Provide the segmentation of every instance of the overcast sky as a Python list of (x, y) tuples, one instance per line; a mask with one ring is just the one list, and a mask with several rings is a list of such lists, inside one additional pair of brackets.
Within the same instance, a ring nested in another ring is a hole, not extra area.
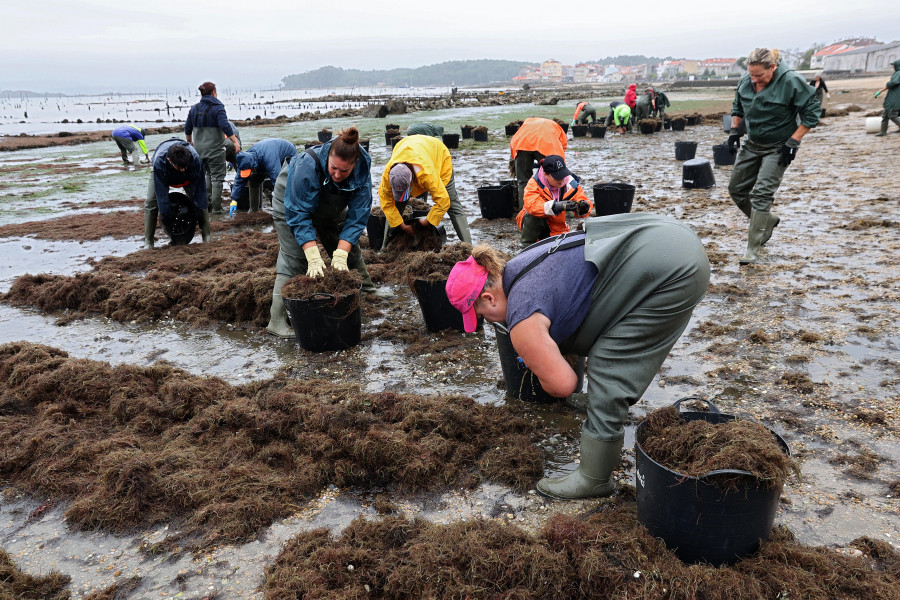
[(408, 2), (404, 0), (343, 0), (335, 3), (319, 0), (143, 0), (0, 0), (0, 54), (5, 58), (0, 74), (0, 90), (22, 89), (65, 92), (194, 90), (201, 81), (212, 80), (221, 88), (252, 89), (276, 88), (284, 76), (328, 65), (366, 70), (421, 66), (451, 60), (488, 58), (538, 62), (552, 57), (568, 65), (620, 54), (698, 58), (745, 56), (755, 46), (805, 49), (817, 42), (826, 43), (854, 36), (874, 37), (883, 42), (900, 39), (900, 15), (884, 0), (757, 0), (753, 2), (723, 2), (719, 0), (602, 3), (513, 0), (508, 2), (464, 0)]

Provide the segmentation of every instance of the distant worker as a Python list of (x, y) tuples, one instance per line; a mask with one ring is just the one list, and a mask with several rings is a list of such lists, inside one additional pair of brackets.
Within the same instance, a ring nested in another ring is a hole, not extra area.
[(588, 102), (582, 102), (577, 105), (573, 116), (572, 125), (579, 124), (583, 124), (587, 123), (587, 118), (591, 117), (591, 124), (597, 121), (596, 109)]
[[(123, 162), (126, 166), (129, 164), (128, 155), (131, 154), (132, 158), (132, 163), (136, 169), (141, 164), (149, 164), (149, 160), (148, 149), (145, 142), (147, 131), (134, 125), (130, 124), (121, 126), (113, 130), (111, 135), (121, 153)], [(138, 153), (138, 146), (144, 155), (144, 161), (140, 161)]]
[(288, 160), (279, 173), (273, 193), (272, 212), (279, 245), (268, 332), (284, 339), (296, 336), (288, 320), (281, 292), (283, 285), (294, 276), (304, 274), (310, 277), (323, 277), (325, 265), (317, 245), (317, 237), (331, 257), (331, 268), (338, 270), (356, 269), (362, 277), (362, 294), (372, 294), (376, 291), (361, 254), (358, 241), (366, 226), (372, 205), (371, 160), (367, 152), (359, 144), (359, 131), (354, 127), (339, 131), (332, 140), (309, 149)]
[[(802, 139), (809, 130), (818, 124), (821, 110), (813, 90), (802, 76), (780, 62), (778, 49), (756, 48), (747, 57), (748, 72), (739, 80), (731, 113), (732, 119), (728, 142), (730, 152), (735, 153), (740, 148), (732, 172), (728, 188), (732, 200), (750, 220), (747, 250), (739, 262), (743, 265), (757, 263), (759, 248), (768, 241), (780, 220), (771, 210), (775, 193), (779, 187), (787, 168), (795, 158)], [(746, 126), (748, 138), (742, 148), (740, 126), (743, 121)]]
[(416, 135), (425, 135), (441, 139), (444, 132), (443, 126), (435, 125), (428, 123), (417, 123), (410, 125), (407, 129), (407, 136)]
[(605, 123), (607, 127), (614, 125), (618, 133), (624, 134), (630, 125), (631, 121), (631, 111), (627, 104), (622, 101), (614, 101), (609, 104), (610, 110), (607, 116)]
[(653, 89), (649, 88), (637, 98), (634, 110), (634, 121), (639, 122), (643, 119), (649, 118), (652, 110), (652, 97)]
[(145, 232), (144, 249), (153, 249), (158, 216), (164, 218), (173, 217), (175, 208), (169, 204), (169, 187), (185, 188), (187, 195), (192, 201), (196, 209), (203, 242), (208, 242), (210, 235), (209, 217), (207, 211), (207, 193), (201, 158), (194, 148), (187, 142), (178, 138), (173, 138), (164, 142), (157, 147), (154, 154), (147, 196), (145, 203)]
[(453, 173), (452, 159), (449, 151), (442, 141), (426, 135), (411, 135), (401, 139), (394, 147), (390, 158), (384, 169), (378, 192), (381, 207), (390, 228), (412, 235), (414, 230), (411, 225), (404, 223), (401, 213), (410, 197), (416, 197), (426, 193), (430, 194), (434, 203), (427, 216), (420, 219), (421, 224), (429, 223), (437, 228), (445, 214), (449, 214), (449, 218), (460, 241), (471, 244), (471, 237), (465, 212), (457, 193)]
[(210, 202), (210, 211), (216, 213), (222, 213), (222, 190), (226, 172), (226, 153), (223, 139), (223, 135), (231, 140), (235, 147), (235, 152), (241, 152), (240, 143), (229, 121), (223, 103), (217, 99), (217, 90), (215, 84), (207, 81), (197, 87), (201, 93), (201, 101), (192, 106), (185, 123), (184, 131), (186, 140), (195, 147), (203, 162)]
[(248, 150), (236, 154), (237, 171), (231, 196), (232, 200), (240, 201), (249, 189), (249, 212), (259, 211), (261, 207), (261, 194), (263, 182), (267, 179), (274, 185), (286, 159), (291, 158), (297, 155), (297, 149), (291, 142), (278, 138), (266, 138), (252, 145)]
[(569, 228), (566, 219), (566, 212), (572, 212), (578, 217), (583, 218), (588, 216), (593, 206), (582, 189), (579, 178), (567, 169), (564, 158), (558, 155), (550, 155), (543, 159), (540, 167), (528, 183), (525, 191), (524, 206), (516, 217), (517, 225), (521, 231), (521, 244), (528, 245), (545, 238), (568, 232)]
[(625, 94), (624, 101), (629, 108), (632, 112), (635, 110), (637, 98), (637, 94), (636, 89), (637, 87), (635, 83), (629, 85), (629, 87)]
[(564, 158), (567, 147), (567, 134), (558, 123), (553, 120), (539, 117), (530, 117), (524, 121), (510, 141), (511, 161), (514, 166), (514, 172), (517, 182), (518, 192), (517, 201), (517, 210), (522, 210), (525, 190), (534, 173), (534, 164), (549, 155), (557, 155)]
[(658, 89), (653, 89), (653, 104), (651, 116), (665, 121), (665, 116), (666, 110), (671, 104), (666, 94)]
[(821, 108), (824, 108), (826, 98), (830, 98), (830, 94), (828, 91), (827, 85), (821, 75), (821, 73), (817, 73), (814, 78), (810, 83), (810, 84), (815, 90), (816, 99), (818, 100)]
[(888, 122), (892, 121), (900, 127), (900, 58), (892, 63), (894, 70), (892, 77), (885, 86), (875, 94), (875, 98), (887, 90), (887, 94), (883, 102), (883, 112), (880, 133), (876, 135), (880, 137), (887, 135), (888, 126)]

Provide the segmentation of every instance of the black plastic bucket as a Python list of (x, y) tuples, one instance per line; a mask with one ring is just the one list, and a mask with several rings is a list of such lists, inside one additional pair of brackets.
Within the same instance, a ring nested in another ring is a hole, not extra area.
[(689, 141), (680, 141), (675, 143), (675, 156), (676, 160), (689, 160), (694, 158), (696, 153), (697, 142)]
[(197, 210), (192, 200), (185, 194), (178, 192), (170, 192), (168, 198), (173, 211), (171, 216), (161, 216), (160, 220), (166, 233), (170, 238), (172, 245), (186, 245), (190, 243), (195, 234), (198, 223)]
[(363, 139), (359, 139), (358, 141), (359, 145), (363, 148), (368, 152), (369, 150), (370, 139), (369, 138), (365, 138)]
[[(446, 280), (434, 281), (414, 280), (413, 285), (416, 296), (422, 312), (426, 327), (431, 333), (447, 329), (452, 329), (463, 332), (464, 328), (462, 314), (450, 303), (446, 294)], [(479, 317), (479, 326), (484, 321)]]
[(694, 158), (683, 163), (682, 187), (688, 189), (704, 189), (714, 187), (716, 183), (709, 159), (699, 158)]
[(361, 337), (361, 314), (359, 292), (357, 291), (343, 297), (335, 303), (334, 296), (327, 294), (317, 294), (306, 300), (287, 298), (283, 298), (291, 323), (301, 347), (305, 350), (315, 352), (343, 350), (359, 344)]
[(669, 130), (672, 126), (671, 119), (668, 118), (664, 118), (663, 125), (665, 130)]
[(517, 190), (518, 183), (516, 179), (502, 179), (497, 181), (500, 186), (511, 186), (516, 187)]
[(655, 125), (650, 123), (639, 124), (639, 129), (642, 134), (653, 134), (656, 130)]
[(506, 136), (511, 136), (515, 134), (521, 126), (518, 124), (507, 124), (505, 127), (505, 132)]
[(697, 125), (697, 120), (698, 120), (696, 116), (689, 116), (687, 117), (686, 118), (686, 124), (689, 126), (693, 126)]
[[(729, 564), (757, 550), (761, 540), (769, 539), (782, 489), (778, 488), (766, 489), (748, 471), (734, 470), (713, 471), (700, 477), (691, 477), (669, 469), (649, 457), (641, 446), (644, 421), (636, 429), (635, 455), (636, 459), (635, 471), (638, 519), (653, 536), (660, 538), (682, 561), (690, 563), (703, 561), (714, 565)], [(721, 413), (713, 403), (706, 401), (710, 412), (680, 412), (685, 421), (703, 420), (716, 424), (734, 420), (734, 416)], [(713, 476), (728, 475), (747, 475), (748, 487), (739, 490), (725, 491), (709, 482)], [(770, 430), (785, 453), (790, 456), (789, 446), (778, 434)], [(674, 403), (680, 409), (681, 402), (697, 398), (684, 398)]]
[(715, 165), (723, 166), (730, 165), (734, 165), (735, 161), (736, 155), (731, 153), (727, 144), (717, 144), (712, 146)]
[(517, 203), (517, 188), (513, 185), (488, 185), (477, 188), (477, 192), (482, 218), (486, 219), (511, 218), (513, 215), (513, 210)]
[(662, 131), (663, 127), (663, 121), (659, 120), (656, 121), (655, 132), (659, 132)]
[[(494, 328), (499, 356), (507, 395), (513, 398), (528, 402), (550, 403), (562, 400), (548, 394), (542, 387), (538, 379), (525, 365), (516, 352), (511, 342), (505, 323), (494, 323)], [(582, 390), (585, 365), (585, 358), (579, 357), (574, 368), (578, 378), (576, 389), (577, 393)]]
[(673, 119), (671, 122), (671, 129), (674, 131), (683, 131), (685, 128), (685, 121), (682, 117), (682, 119), (676, 119), (678, 120)]
[(475, 128), (477, 129), (473, 129), (472, 134), (474, 141), (479, 142), (484, 142), (488, 141), (488, 133), (486, 129)]
[(572, 131), (573, 137), (586, 137), (588, 130), (588, 126), (584, 125), (576, 124), (571, 127)]
[(317, 132), (317, 137), (320, 142), (324, 143), (330, 141), (332, 138), (333, 133), (329, 130), (322, 130)]
[(385, 125), (385, 129), (386, 133), (388, 131), (395, 130), (399, 131), (400, 127), (398, 124), (394, 124), (390, 123)]
[(459, 147), (460, 134), (452, 134), (446, 133), (442, 135), (442, 140), (445, 145), (448, 149), (455, 149)]
[(379, 250), (382, 248), (384, 239), (384, 230), (386, 226), (386, 217), (383, 215), (373, 215), (370, 213), (367, 223), (366, 231), (368, 236), (370, 249)]
[(402, 138), (403, 140), (403, 136), (402, 136), (398, 134), (389, 139), (389, 142), (392, 149)]
[(567, 122), (562, 122), (556, 121), (560, 126), (566, 134), (567, 132), (568, 134), (569, 123)]
[(608, 182), (606, 183), (598, 183), (593, 185), (593, 191), (595, 210), (595, 216), (604, 216), (616, 214), (629, 213), (631, 209), (636, 189), (634, 185), (621, 182)]
[(606, 133), (607, 129), (605, 125), (599, 125), (593, 124), (589, 126), (589, 132), (592, 138), (604, 138)]
[(399, 129), (392, 129), (385, 132), (385, 143), (390, 146), (392, 138), (396, 137), (401, 135)]
[(473, 126), (465, 125), (461, 127), (461, 133), (463, 139), (472, 139), (472, 131), (474, 128)]

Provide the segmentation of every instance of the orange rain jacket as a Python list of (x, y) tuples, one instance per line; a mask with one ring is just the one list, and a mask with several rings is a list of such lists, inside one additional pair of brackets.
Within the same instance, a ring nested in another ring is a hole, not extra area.
[[(530, 214), (535, 217), (546, 219), (550, 228), (550, 236), (561, 234), (569, 231), (565, 212), (557, 215), (550, 215), (544, 212), (544, 203), (553, 199), (549, 190), (538, 178), (539, 170), (529, 181), (525, 189), (523, 201), (524, 207), (518, 214), (516, 218), (517, 226), (521, 230), (524, 217), (526, 213)], [(587, 201), (589, 205), (587, 213), (578, 216), (582, 218), (588, 216), (593, 209), (593, 204), (585, 194), (579, 180), (574, 175), (562, 189), (559, 197), (560, 201)]]
[(553, 120), (539, 117), (531, 117), (526, 119), (510, 140), (511, 159), (515, 159), (519, 151), (536, 151), (544, 156), (557, 155), (564, 157), (567, 146), (567, 135), (560, 125)]

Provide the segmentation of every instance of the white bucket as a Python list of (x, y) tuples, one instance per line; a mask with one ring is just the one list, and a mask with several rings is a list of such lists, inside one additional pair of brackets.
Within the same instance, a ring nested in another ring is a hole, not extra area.
[(880, 132), (882, 117), (867, 117), (865, 123), (865, 130), (867, 134)]

